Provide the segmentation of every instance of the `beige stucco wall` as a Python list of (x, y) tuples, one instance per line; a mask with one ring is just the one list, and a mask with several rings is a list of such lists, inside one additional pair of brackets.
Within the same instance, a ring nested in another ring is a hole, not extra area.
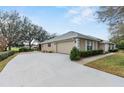
[(58, 53), (62, 53), (69, 54), (72, 49), (75, 45), (75, 41), (72, 39), (68, 39), (70, 40), (66, 40), (57, 42), (57, 51)]
[(99, 43), (99, 49), (105, 50), (105, 45), (103, 43)]
[(100, 49), (102, 49), (105, 53), (108, 52), (109, 52), (109, 44), (104, 43), (100, 43)]
[(80, 39), (80, 48), (81, 50), (85, 50), (85, 39)]
[(84, 48), (86, 48), (85, 45), (86, 41), (85, 43), (86, 40), (88, 41), (92, 41), (94, 43), (93, 46), (94, 50), (98, 50), (99, 48), (99, 42), (97, 41), (95, 41), (84, 39), (80, 39), (80, 49), (83, 50), (88, 50)]
[(69, 40), (65, 40), (51, 43), (51, 47), (48, 47), (48, 44), (42, 44), (41, 47), (41, 51), (49, 52), (49, 51), (61, 53), (69, 54), (71, 50), (75, 45), (75, 43), (74, 39), (67, 39)]
[(98, 41), (94, 41), (94, 50), (99, 50), (99, 46), (100, 42)]
[(100, 49), (104, 50), (104, 52), (109, 52), (109, 49), (114, 49), (114, 44), (102, 43), (100, 43)]
[(51, 47), (48, 47), (48, 44), (45, 44), (41, 45), (41, 51), (50, 52), (48, 51), (56, 52), (56, 43), (51, 43)]
[[(43, 44), (41, 48), (42, 51), (48, 51), (46, 52), (52, 51), (53, 52), (64, 53), (69, 54), (72, 48), (76, 46), (76, 44), (75, 39), (66, 39), (68, 40), (64, 40), (56, 42), (51, 43), (51, 47), (48, 47), (48, 44)], [(105, 47), (98, 42), (99, 41), (95, 41), (89, 40), (95, 43), (93, 44), (94, 46), (94, 50), (102, 49)], [(85, 40), (86, 42), (86, 39), (80, 39), (80, 50), (87, 50), (85, 49), (86, 47), (85, 42), (86, 44)]]

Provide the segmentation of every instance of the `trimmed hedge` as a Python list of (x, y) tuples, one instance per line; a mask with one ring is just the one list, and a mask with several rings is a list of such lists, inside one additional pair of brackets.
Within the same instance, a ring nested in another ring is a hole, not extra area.
[(24, 48), (20, 48), (19, 51), (20, 52), (27, 52), (34, 51), (34, 49), (31, 49), (23, 47)]
[(83, 57), (88, 57), (96, 55), (103, 54), (103, 50), (94, 50), (90, 51), (80, 51), (80, 56)]
[(4, 52), (1, 52), (0, 55), (0, 61), (1, 61), (14, 54), (16, 52), (12, 51), (8, 51)]
[(117, 52), (119, 50), (117, 49), (112, 49), (114, 50), (109, 50), (109, 52)]
[(103, 54), (103, 50), (99, 50), (85, 51), (80, 51), (75, 47), (71, 50), (70, 55), (70, 59), (73, 60), (80, 60), (81, 58), (88, 57), (96, 55)]
[(71, 50), (70, 55), (70, 59), (73, 60), (80, 60), (80, 51), (75, 47)]

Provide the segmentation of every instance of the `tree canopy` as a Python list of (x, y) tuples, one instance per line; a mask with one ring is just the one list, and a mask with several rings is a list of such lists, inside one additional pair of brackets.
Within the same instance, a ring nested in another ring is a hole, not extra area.
[(98, 12), (97, 10), (98, 20), (101, 22), (103, 22), (107, 24), (108, 26), (109, 24), (109, 30), (111, 37), (110, 36), (110, 41), (111, 41), (117, 44), (121, 44), (119, 42), (122, 40), (124, 40), (124, 6), (101, 6), (103, 7), (99, 7)]
[(113, 26), (113, 25), (122, 24), (124, 21), (124, 7), (122, 6), (102, 6), (101, 8), (100, 6), (97, 12), (98, 16), (98, 19), (103, 22), (106, 22), (108, 25)]
[(7, 41), (7, 45), (9, 48), (9, 50), (11, 50), (11, 46), (14, 46), (12, 45), (17, 44), (21, 42), (21, 43), (24, 42), (28, 42), (30, 49), (32, 46), (31, 42), (34, 40), (37, 40), (41, 42), (50, 38), (50, 37), (52, 38), (53, 36), (46, 31), (40, 26), (33, 23), (29, 18), (24, 16), (20, 16), (18, 12), (16, 11), (0, 11), (0, 36), (3, 36)]

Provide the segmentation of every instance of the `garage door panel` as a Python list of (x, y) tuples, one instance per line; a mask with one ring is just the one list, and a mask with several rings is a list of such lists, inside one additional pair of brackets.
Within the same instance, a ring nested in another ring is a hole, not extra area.
[(71, 50), (74, 46), (73, 40), (72, 42), (63, 42), (57, 43), (57, 52), (62, 53), (64, 53), (69, 54)]

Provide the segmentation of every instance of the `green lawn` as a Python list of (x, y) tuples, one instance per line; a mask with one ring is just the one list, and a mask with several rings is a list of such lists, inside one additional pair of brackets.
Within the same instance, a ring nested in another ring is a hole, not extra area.
[(0, 73), (2, 71), (7, 64), (9, 61), (10, 63), (10, 59), (11, 60), (18, 54), (15, 54), (11, 56), (4, 60), (0, 61)]
[(123, 77), (124, 77), (124, 53), (116, 53), (116, 54), (103, 58), (89, 63), (85, 64), (85, 65), (99, 70), (107, 72), (113, 74)]

